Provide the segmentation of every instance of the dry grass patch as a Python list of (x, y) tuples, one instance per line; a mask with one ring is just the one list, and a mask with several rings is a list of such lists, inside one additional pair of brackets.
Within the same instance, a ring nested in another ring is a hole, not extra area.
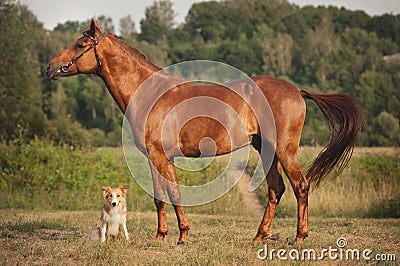
[[(210, 264), (222, 265), (229, 264), (241, 264), (245, 265), (262, 264), (257, 257), (257, 252), (264, 245), (253, 245), (251, 241), (256, 232), (261, 217), (247, 216), (233, 216), (189, 214), (188, 217), (192, 227), (190, 234), (192, 242), (185, 245), (175, 245), (179, 234), (174, 215), (169, 211), (168, 221), (170, 226), (169, 234), (163, 243), (156, 242), (154, 238), (156, 229), (156, 212), (131, 212), (128, 221), (128, 229), (131, 239), (127, 242), (123, 239), (119, 239), (102, 244), (87, 240), (87, 233), (98, 224), (98, 212), (54, 212), (6, 211), (2, 210), (0, 214), (3, 219), (1, 224), (0, 243), (0, 261), (1, 265), (30, 264), (89, 264), (100, 265), (104, 264), (133, 265), (163, 264), (167, 265)], [(336, 239), (343, 236), (348, 242), (348, 247), (361, 250), (369, 248), (375, 253), (396, 254), (398, 259), (400, 255), (400, 225), (397, 219), (368, 219), (326, 218), (310, 217), (310, 237), (301, 245), (290, 246), (288, 242), (294, 238), (296, 230), (296, 218), (279, 218), (274, 220), (273, 229), (273, 240), (268, 241), (268, 248), (289, 250), (293, 248), (299, 249), (312, 248), (319, 251), (330, 246), (336, 247)], [(365, 261), (352, 261), (352, 263), (363, 265)], [(274, 262), (281, 263), (275, 256)], [(325, 259), (326, 264), (332, 262)]]

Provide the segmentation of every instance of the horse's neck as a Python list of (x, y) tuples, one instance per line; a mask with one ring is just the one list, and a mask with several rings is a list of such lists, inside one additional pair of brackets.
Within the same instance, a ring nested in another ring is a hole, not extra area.
[(120, 108), (122, 112), (125, 112), (131, 98), (139, 86), (148, 78), (159, 70), (159, 68), (152, 64), (139, 53), (137, 54), (131, 52), (125, 47), (116, 41), (112, 41), (110, 48), (105, 54), (106, 60), (102, 60), (103, 66), (103, 70), (101, 77), (105, 83), (110, 93)]

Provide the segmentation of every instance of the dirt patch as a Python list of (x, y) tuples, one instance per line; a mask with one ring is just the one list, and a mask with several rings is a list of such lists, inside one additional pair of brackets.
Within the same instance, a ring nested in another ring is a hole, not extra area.
[(248, 210), (250, 210), (256, 214), (261, 216), (264, 212), (264, 208), (259, 199), (257, 196), (255, 191), (251, 192), (249, 190), (249, 185), (251, 178), (247, 173), (244, 173), (238, 183), (238, 188), (242, 196), (243, 202)]

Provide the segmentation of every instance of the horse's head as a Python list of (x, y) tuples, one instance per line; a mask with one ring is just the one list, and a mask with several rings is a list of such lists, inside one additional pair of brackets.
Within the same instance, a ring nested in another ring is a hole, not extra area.
[(97, 47), (103, 37), (104, 33), (102, 33), (99, 27), (98, 22), (92, 19), (90, 29), (83, 32), (83, 36), (73, 43), (67, 48), (52, 59), (48, 64), (46, 74), (48, 78), (55, 80), (61, 77), (65, 77), (75, 75), (80, 73), (87, 74), (99, 74), (102, 66), (100, 57), (97, 51)]

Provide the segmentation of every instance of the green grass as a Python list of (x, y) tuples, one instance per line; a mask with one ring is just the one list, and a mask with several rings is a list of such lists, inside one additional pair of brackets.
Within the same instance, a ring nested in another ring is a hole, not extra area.
[(15, 145), (0, 144), (0, 173), (1, 177), (0, 190), (4, 196), (0, 204), (0, 208), (47, 209), (60, 210), (64, 209), (77, 210), (97, 209), (102, 198), (101, 186), (116, 186), (123, 184), (131, 185), (129, 196), (129, 200), (145, 209), (150, 208), (148, 201), (147, 194), (136, 185), (130, 175), (123, 156), (121, 149), (92, 149), (88, 148), (73, 150), (67, 147), (52, 146), (45, 142), (39, 141), (33, 141), (29, 144)]
[[(123, 183), (130, 186), (127, 195), (127, 199), (132, 209), (143, 211), (155, 210), (153, 198), (142, 189), (131, 175), (126, 164), (122, 148), (103, 148), (97, 149), (85, 148), (73, 150), (68, 147), (53, 146), (46, 142), (34, 139), (31, 143), (22, 145), (0, 143), (0, 192), (3, 196), (0, 202), (0, 209), (10, 209), (65, 210), (96, 210), (102, 207), (102, 186), (118, 186)], [(217, 204), (208, 204), (194, 208), (187, 208), (187, 212), (198, 212), (211, 214), (218, 213), (242, 214), (246, 213), (240, 208), (236, 208), (236, 203), (241, 199), (236, 187), (231, 192), (217, 200)], [(203, 184), (212, 180), (221, 172), (221, 165), (217, 162), (213, 162), (211, 166), (199, 171), (185, 171), (177, 169), (178, 178), (180, 183), (186, 185)], [(149, 166), (141, 154), (134, 154), (131, 162), (136, 172), (148, 176), (149, 182), (151, 182)], [(202, 160), (195, 162), (201, 166)]]
[[(130, 185), (127, 197), (132, 209), (143, 211), (154, 210), (153, 199), (134, 181), (125, 162), (122, 148), (107, 148), (97, 149), (85, 148), (73, 150), (69, 147), (53, 146), (44, 141), (34, 140), (28, 144), (8, 144), (0, 143), (0, 192), (3, 196), (0, 202), (0, 209), (75, 210), (95, 210), (101, 207), (102, 197), (101, 186)], [(400, 217), (400, 154), (398, 148), (379, 152), (369, 152), (377, 149), (357, 149), (349, 165), (336, 180), (324, 182), (319, 189), (310, 193), (310, 214), (316, 216), (341, 217), (396, 218)], [(225, 214), (246, 215), (250, 211), (240, 207), (242, 203), (242, 196), (236, 187), (216, 202), (197, 207), (187, 208), (187, 212), (211, 214)], [(204, 184), (216, 178), (221, 172), (226, 163), (225, 158), (217, 158), (210, 166), (199, 171), (185, 171), (177, 169), (179, 184), (188, 185)], [(296, 201), (287, 178), (285, 176), (286, 191), (277, 210), (277, 217), (296, 217)], [(313, 160), (318, 152), (319, 148), (302, 148), (299, 153), (300, 161), (304, 169)], [(151, 183), (149, 167), (141, 154), (134, 154), (133, 166), (135, 171), (147, 175)], [(263, 204), (267, 203), (267, 190), (266, 181), (255, 191)], [(250, 173), (259, 157), (253, 151), (248, 168)], [(178, 162), (183, 164), (194, 163), (201, 167), (204, 161), (196, 160), (192, 162)]]

